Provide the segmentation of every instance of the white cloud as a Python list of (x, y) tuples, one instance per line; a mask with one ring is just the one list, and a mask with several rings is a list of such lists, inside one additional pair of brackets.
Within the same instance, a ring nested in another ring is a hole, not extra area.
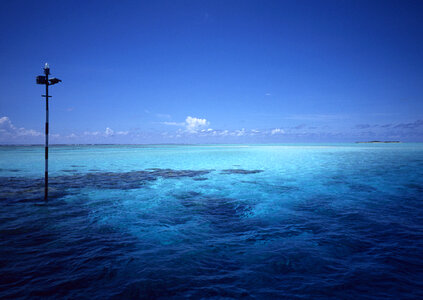
[(44, 135), (43, 134), (43, 133), (36, 131), (32, 129), (19, 128), (17, 134), (20, 136), (32, 136), (36, 137)]
[[(185, 120), (185, 122), (162, 122), (162, 124), (167, 125), (174, 126), (178, 126), (185, 127), (186, 132), (191, 133), (196, 133), (199, 131), (204, 132), (205, 128), (203, 127), (206, 127), (211, 123), (205, 119), (198, 118), (189, 116), (187, 116)], [(206, 129), (208, 130), (206, 131), (212, 131), (210, 130)]]
[[(107, 126), (104, 132), (96, 131), (85, 131), (83, 134), (83, 135), (88, 136), (98, 136), (109, 137), (119, 135), (127, 135), (131, 132), (127, 131), (119, 131), (115, 132), (114, 130)], [(67, 137), (76, 137), (76, 135), (74, 133)]]
[(206, 119), (202, 119), (194, 117), (188, 116), (185, 121), (186, 125), (186, 128), (188, 132), (197, 132), (197, 130), (204, 127), (209, 125), (209, 123)]
[(8, 117), (4, 116), (4, 117), (0, 118), (0, 134), (5, 136), (12, 137), (19, 137), (25, 136), (38, 137), (43, 135), (43, 133), (37, 131), (32, 129), (18, 128), (12, 123)]
[(102, 134), (98, 131), (90, 132), (91, 131), (86, 131), (82, 134), (86, 135), (90, 135), (95, 136)]
[(220, 132), (220, 135), (225, 136), (229, 135), (231, 133), (227, 130), (222, 130), (224, 131)]
[(230, 135), (230, 132), (227, 130), (222, 130), (224, 131), (219, 130), (215, 130), (211, 132), (211, 135), (214, 136), (225, 136)]
[(284, 130), (279, 128), (274, 128), (276, 129), (271, 130), (271, 134), (273, 135), (278, 134), (284, 134), (285, 132)]
[(185, 122), (162, 122), (161, 124), (172, 126), (185, 126)]
[(245, 129), (243, 128), (240, 130), (235, 130), (233, 134), (236, 136), (244, 136), (246, 133)]
[(3, 130), (7, 130), (11, 129), (14, 130), (16, 128), (11, 122), (9, 118), (5, 116), (5, 117), (0, 118), (0, 129)]
[(119, 131), (115, 133), (118, 135), (128, 135), (129, 133), (129, 131)]
[(255, 129), (251, 129), (250, 131), (250, 135), (253, 136), (260, 134), (260, 131)]
[(111, 136), (114, 135), (114, 132), (111, 128), (107, 127), (105, 131), (105, 135), (107, 136)]

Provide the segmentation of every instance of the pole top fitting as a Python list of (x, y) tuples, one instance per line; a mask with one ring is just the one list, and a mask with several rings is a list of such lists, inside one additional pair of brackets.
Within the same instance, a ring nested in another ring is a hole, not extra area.
[(49, 75), (50, 73), (50, 68), (48, 63), (45, 63), (44, 70), (45, 75)]

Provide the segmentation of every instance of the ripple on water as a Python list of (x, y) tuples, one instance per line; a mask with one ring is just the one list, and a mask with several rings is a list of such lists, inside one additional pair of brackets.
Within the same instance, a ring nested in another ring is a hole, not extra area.
[[(43, 191), (43, 178), (15, 177), (0, 177), (0, 237), (0, 272), (8, 276), (0, 276), (0, 298), (178, 298), (332, 299), (359, 299), (363, 297), (382, 299), (418, 299), (423, 297), (423, 261), (420, 253), (423, 248), (423, 204), (421, 192), (423, 173), (419, 168), (411, 167), (421, 163), (423, 156), (388, 152), (355, 150), (356, 146), (312, 149), (297, 147), (291, 152), (288, 146), (263, 148), (255, 152), (254, 147), (238, 148), (225, 161), (211, 162), (207, 155), (198, 154), (199, 169), (156, 168), (126, 172), (105, 172), (100, 163), (66, 165), (59, 170), (70, 170), (51, 177), (51, 199), (46, 206), (34, 206)], [(127, 169), (136, 169), (137, 162), (145, 155), (154, 160), (155, 155), (148, 156), (149, 150), (141, 153)], [(188, 165), (195, 155), (186, 159), (185, 154), (177, 157)], [(88, 173), (73, 172), (79, 168), (97, 171)], [(126, 155), (129, 150), (124, 147), (117, 150)], [(156, 161), (147, 166), (167, 165)], [(164, 150), (159, 147), (160, 160)]]

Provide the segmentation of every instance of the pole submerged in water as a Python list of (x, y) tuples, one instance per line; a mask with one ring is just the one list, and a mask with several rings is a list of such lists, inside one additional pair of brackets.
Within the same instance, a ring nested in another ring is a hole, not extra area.
[(47, 62), (44, 67), (44, 76), (37, 76), (36, 81), (37, 84), (45, 84), (46, 91), (45, 95), (41, 95), (46, 98), (46, 111), (45, 134), (45, 175), (44, 196), (44, 200), (47, 201), (48, 199), (48, 147), (49, 139), (48, 141), (49, 131), (49, 105), (48, 101), (50, 96), (49, 97), (48, 91), (49, 85), (53, 85), (57, 83), (61, 82), (61, 80), (57, 78), (53, 78), (49, 79), (50, 72), (50, 68)]
[(49, 99), (48, 90), (49, 83), (48, 79), (48, 75), (50, 74), (49, 66), (46, 62), (44, 69), (44, 73), (46, 77), (45, 85), (46, 87), (46, 92), (45, 96), (46, 100), (46, 113), (45, 134), (45, 179), (44, 196), (44, 200), (47, 201), (48, 199), (48, 144), (49, 124), (49, 114), (48, 97)]

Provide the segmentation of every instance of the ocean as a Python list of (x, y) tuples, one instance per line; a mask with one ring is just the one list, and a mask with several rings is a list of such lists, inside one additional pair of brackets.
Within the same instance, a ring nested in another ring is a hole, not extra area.
[(43, 200), (44, 148), (40, 146), (0, 146), (0, 298), (126, 299), (210, 298), (215, 299), (412, 299), (423, 298), (423, 144), (402, 143), (398, 144), (283, 144), (261, 145), (115, 145), (51, 146), (49, 159), (50, 179), (50, 199), (46, 204)]

